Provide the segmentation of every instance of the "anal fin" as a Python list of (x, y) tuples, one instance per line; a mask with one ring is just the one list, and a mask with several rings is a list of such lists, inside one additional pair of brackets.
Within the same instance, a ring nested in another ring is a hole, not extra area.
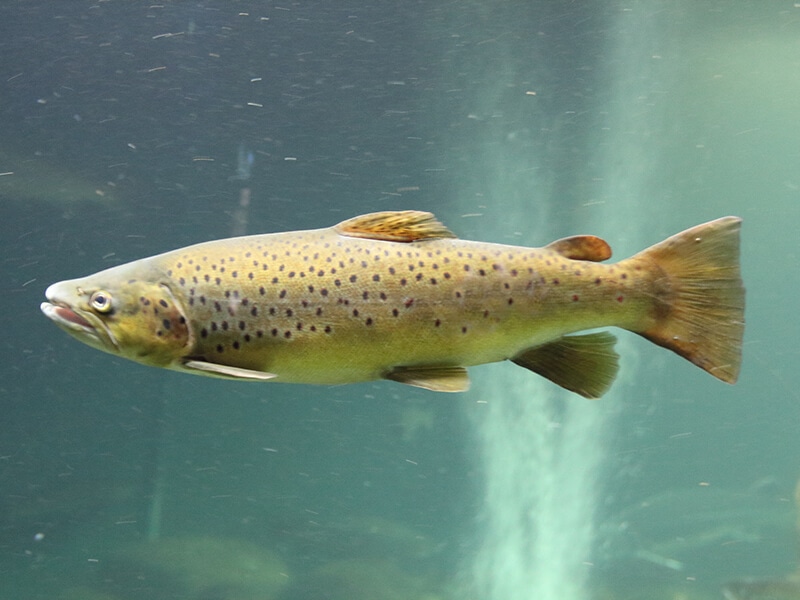
[(511, 359), (516, 364), (532, 371), (548, 379), (561, 387), (591, 399), (598, 398), (606, 392), (614, 380), (618, 371), (618, 355), (614, 349), (616, 337), (607, 332), (565, 336), (549, 343), (526, 350)]
[(182, 364), (183, 368), (195, 373), (216, 377), (231, 379), (253, 381), (261, 381), (275, 378), (277, 375), (270, 373), (203, 361), (197, 360), (189, 360)]
[(439, 392), (461, 392), (469, 390), (470, 381), (465, 367), (454, 366), (412, 366), (408, 367), (396, 367), (386, 374), (383, 378), (409, 385)]

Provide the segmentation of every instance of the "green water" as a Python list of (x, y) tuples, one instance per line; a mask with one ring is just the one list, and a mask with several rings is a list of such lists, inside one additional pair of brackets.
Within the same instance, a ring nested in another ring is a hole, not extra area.
[[(800, 222), (800, 9), (783, 1), (484, 2), (432, 3), (97, 2), (50, 3), (18, 0), (0, 5), (3, 133), (0, 143), (0, 222), (4, 291), (0, 445), (0, 598), (258, 600), (573, 600), (722, 598), (727, 583), (750, 578), (772, 582), (726, 588), (755, 599), (792, 598), (797, 544), (794, 492), (800, 461), (795, 295), (798, 290), (796, 224)], [(238, 384), (149, 369), (82, 346), (49, 323), (37, 309), (47, 284), (190, 243), (232, 235), (326, 226), (363, 212), (412, 208), (432, 211), (461, 238), (536, 246), (576, 232), (600, 235), (621, 259), (684, 228), (727, 214), (743, 216), (742, 267), (748, 294), (744, 361), (739, 384), (727, 387), (681, 359), (634, 336), (619, 332), (622, 370), (610, 394), (596, 402), (570, 395), (510, 363), (470, 369), (474, 388), (467, 394), (439, 395), (386, 382), (338, 387)]]

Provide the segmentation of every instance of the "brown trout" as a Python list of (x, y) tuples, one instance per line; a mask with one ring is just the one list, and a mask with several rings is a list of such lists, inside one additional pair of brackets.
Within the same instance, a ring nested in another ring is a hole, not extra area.
[(587, 234), (558, 240), (540, 249), (460, 240), (428, 212), (406, 211), (375, 213), (352, 218), (330, 228), (239, 237), (203, 243), (117, 266), (84, 278), (58, 282), (49, 287), (41, 311), (65, 331), (95, 348), (149, 365), (225, 378), (320, 384), (338, 384), (386, 379), (437, 391), (465, 391), (469, 385), (466, 367), (507, 359), (587, 398), (601, 397), (614, 380), (618, 367), (614, 336), (607, 332), (569, 335), (589, 329), (612, 326), (628, 329), (682, 356), (724, 382), (735, 383), (739, 373), (744, 322), (744, 294), (739, 267), (739, 217), (726, 217), (689, 229), (616, 264), (599, 264), (612, 256), (607, 242)]

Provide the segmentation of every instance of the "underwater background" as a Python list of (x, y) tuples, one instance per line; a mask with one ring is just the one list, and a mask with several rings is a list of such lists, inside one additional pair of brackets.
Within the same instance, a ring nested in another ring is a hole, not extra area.
[[(798, 599), (796, 484), (800, 473), (799, 271), (800, 175), (800, 6), (790, 1), (717, 0), (290, 2), (7, 1), (0, 4), (0, 227), (3, 337), (0, 394), (0, 599), (385, 600)], [(621, 376), (603, 400), (586, 401), (508, 363), (471, 368), (472, 391), (446, 396), (385, 382), (335, 387), (233, 383), (148, 368), (85, 347), (56, 329), (38, 310), (48, 284), (181, 246), (231, 235), (324, 227), (361, 213), (395, 209), (429, 210), (463, 239), (537, 246), (576, 232), (600, 235), (621, 259), (692, 225), (731, 213), (742, 217), (742, 273), (748, 291), (743, 369), (738, 385), (726, 386), (672, 354), (620, 331)]]

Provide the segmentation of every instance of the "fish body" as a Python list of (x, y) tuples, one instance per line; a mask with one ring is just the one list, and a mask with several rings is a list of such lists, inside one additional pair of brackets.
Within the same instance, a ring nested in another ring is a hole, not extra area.
[(618, 362), (610, 333), (568, 334), (610, 325), (633, 331), (682, 355), (724, 381), (735, 382), (740, 365), (744, 298), (738, 263), (739, 218), (728, 217), (693, 228), (617, 264), (600, 264), (612, 254), (606, 242), (594, 236), (576, 236), (535, 248), (459, 240), (429, 213), (406, 211), (364, 215), (324, 229), (246, 236), (203, 243), (117, 266), (84, 278), (59, 282), (47, 288), (43, 312), (68, 333), (99, 349), (149, 365), (223, 377), (317, 384), (340, 384), (385, 378), (438, 391), (460, 391), (469, 387), (465, 367), (509, 359), (589, 398), (603, 394), (615, 377)]

